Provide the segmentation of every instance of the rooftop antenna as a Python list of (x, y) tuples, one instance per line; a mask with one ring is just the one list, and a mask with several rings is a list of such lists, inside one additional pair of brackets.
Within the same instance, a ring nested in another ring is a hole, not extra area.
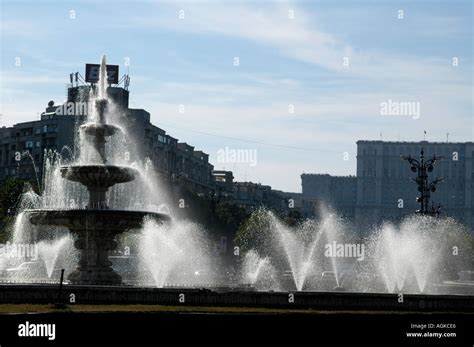
[(130, 77), (127, 75), (126, 74), (124, 81), (124, 89), (128, 90), (128, 89), (130, 82)]
[(449, 131), (447, 134), (447, 142), (449, 142)]
[(426, 141), (426, 130), (424, 130), (424, 136), (423, 141)]

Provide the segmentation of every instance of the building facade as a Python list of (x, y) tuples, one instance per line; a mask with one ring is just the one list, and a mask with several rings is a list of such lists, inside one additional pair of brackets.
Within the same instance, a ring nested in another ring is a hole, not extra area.
[[(323, 200), (338, 210), (343, 210), (345, 205), (348, 213), (350, 204), (353, 206), (353, 218), (358, 226), (363, 229), (386, 220), (397, 221), (419, 209), (417, 185), (412, 179), (417, 175), (410, 170), (410, 165), (405, 161), (400, 156), (410, 156), (418, 160), (422, 149), (426, 160), (435, 156), (443, 156), (442, 160), (436, 163), (433, 172), (429, 174), (430, 180), (443, 177), (444, 181), (438, 184), (436, 192), (432, 193), (431, 200), (435, 205), (441, 204), (443, 214), (454, 218), (462, 223), (472, 230), (474, 223), (472, 212), (474, 168), (472, 162), (474, 154), (474, 145), (471, 141), (466, 143), (438, 142), (396, 142), (374, 141), (357, 141), (357, 174), (355, 178), (349, 176), (344, 178), (327, 175), (302, 175), (302, 184), (303, 196), (309, 196)], [(346, 189), (346, 193), (341, 192)]]
[(472, 210), (474, 169), (472, 162), (474, 151), (474, 145), (471, 141), (467, 143), (416, 142), (357, 141), (357, 204), (356, 216), (359, 225), (369, 225), (371, 221), (396, 220), (419, 209), (419, 203), (415, 201), (419, 194), (416, 183), (410, 178), (416, 177), (416, 173), (411, 172), (410, 165), (400, 156), (410, 156), (418, 160), (423, 148), (425, 159), (431, 159), (434, 155), (444, 157), (441, 161), (437, 162), (432, 173), (428, 174), (431, 181), (437, 177), (445, 180), (438, 184), (436, 192), (432, 193), (431, 200), (435, 205), (441, 204), (443, 213), (456, 219), (472, 229), (473, 225)]
[[(70, 85), (67, 94), (67, 100), (64, 104), (56, 105), (51, 100), (39, 120), (30, 122), (16, 124), (11, 127), (0, 127), (0, 183), (11, 177), (41, 181), (45, 150), (57, 151), (63, 155), (73, 155), (79, 127), (85, 120), (88, 111), (87, 107), (75, 107), (83, 104), (88, 105), (91, 85)], [(162, 129), (150, 123), (150, 113), (142, 109), (129, 109), (129, 92), (124, 88), (117, 86), (110, 86), (107, 90), (109, 96), (114, 102), (115, 111), (118, 121), (126, 126), (128, 136), (131, 140), (131, 160), (143, 160), (149, 158), (156, 172), (164, 178), (183, 186), (194, 192), (208, 192), (211, 188), (213, 181), (213, 165), (209, 163), (209, 155), (185, 143), (181, 143)], [(73, 105), (70, 112), (68, 110), (69, 105)]]
[(274, 190), (268, 185), (263, 185), (259, 183), (247, 182), (234, 182), (233, 189), (233, 197), (239, 205), (247, 211), (250, 212), (259, 207), (264, 207), (277, 210), (278, 211), (286, 211), (288, 208), (288, 198), (278, 191)]
[(214, 193), (218, 196), (228, 197), (233, 195), (234, 180), (233, 182), (234, 177), (232, 171), (218, 170), (214, 170), (213, 172), (215, 189)]
[(350, 219), (355, 219), (355, 204), (357, 199), (356, 180), (356, 176), (332, 176), (328, 174), (301, 174), (302, 186), (302, 191), (303, 205), (308, 215), (308, 209), (312, 209), (314, 215), (318, 215), (321, 203), (332, 209), (336, 210), (343, 216)]
[[(55, 113), (56, 107), (52, 101), (41, 115), (40, 120), (15, 124), (13, 127), (4, 127), (0, 128), (0, 183), (11, 177), (41, 181), (43, 166), (44, 154), (45, 150), (55, 150), (60, 152), (65, 148), (74, 148), (74, 136), (72, 136), (76, 128), (75, 118), (72, 116), (59, 116)], [(62, 151), (65, 156), (69, 155), (69, 151)]]
[[(128, 144), (127, 149), (131, 162), (149, 160), (153, 166), (155, 172), (160, 179), (164, 180), (174, 188), (182, 188), (194, 193), (208, 195), (216, 195), (231, 199), (249, 211), (261, 206), (277, 209), (286, 207), (285, 197), (269, 186), (248, 182), (235, 182), (231, 171), (215, 171), (208, 154), (185, 142), (180, 141), (150, 122), (150, 113), (143, 109), (129, 108), (129, 92), (126, 87), (111, 84), (107, 89), (109, 99), (113, 100), (115, 123), (123, 126), (126, 130)], [(95, 88), (94, 84), (79, 84), (76, 78), (76, 83), (67, 87), (67, 100), (62, 104), (56, 105), (51, 100), (39, 120), (16, 124), (11, 127), (0, 128), (0, 183), (12, 177), (42, 182), (45, 150), (57, 151), (64, 156), (73, 156), (77, 149), (75, 145), (79, 132), (79, 126), (87, 120), (87, 115), (91, 110), (89, 101), (91, 89)]]

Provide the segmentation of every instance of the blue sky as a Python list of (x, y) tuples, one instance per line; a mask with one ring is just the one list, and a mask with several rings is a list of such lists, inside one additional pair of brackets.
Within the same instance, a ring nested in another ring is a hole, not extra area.
[[(473, 1), (240, 1), (12, 1), (0, 0), (1, 22), (0, 110), (3, 126), (37, 118), (49, 100), (63, 101), (70, 71), (84, 72), (84, 62), (98, 62), (102, 53), (107, 54), (109, 63), (121, 65), (121, 73), (126, 73), (125, 58), (130, 58), (131, 92), (131, 107), (147, 109), (152, 115), (152, 121), (172, 135), (207, 152), (216, 168), (232, 170), (237, 179), (264, 183), (288, 191), (300, 191), (300, 174), (312, 172), (340, 175), (355, 174), (356, 140), (374, 139), (413, 141), (422, 139), (424, 129), (429, 141), (446, 141), (447, 132), (451, 141), (473, 141), (474, 126), (472, 101)], [(217, 151), (224, 148), (257, 150), (257, 165), (217, 163)], [(420, 117), (380, 115), (380, 104), (389, 100), (420, 103)], [(459, 66), (452, 65), (453, 57), (458, 57)], [(21, 66), (15, 66), (15, 58), (21, 58)], [(239, 58), (239, 66), (234, 66), (234, 56)], [(344, 57), (348, 58), (349, 66), (342, 65)], [(179, 113), (179, 105), (184, 105), (184, 113)], [(75, 11), (75, 18), (70, 18), (70, 10)], [(179, 18), (180, 10), (184, 10), (184, 18)], [(399, 19), (399, 10), (403, 10), (403, 19)], [(294, 113), (289, 113), (289, 105), (293, 105)]]

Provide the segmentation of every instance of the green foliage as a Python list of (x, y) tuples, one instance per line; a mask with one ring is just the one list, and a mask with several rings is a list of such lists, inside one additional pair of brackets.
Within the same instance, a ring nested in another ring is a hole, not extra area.
[(6, 181), (0, 185), (0, 215), (5, 216), (8, 212), (8, 211), (12, 212), (17, 206), (19, 198), (23, 191), (24, 186), (27, 181), (15, 178), (11, 178)]
[(13, 222), (15, 213), (19, 203), (22, 192), (23, 193), (25, 185), (30, 182), (16, 178), (11, 178), (0, 185), (0, 242), (4, 242), (7, 237), (7, 227)]
[(260, 245), (265, 242), (266, 235), (270, 235), (268, 233), (272, 227), (270, 219), (268, 216), (268, 211), (262, 208), (253, 212), (240, 226), (237, 231), (236, 235), (234, 239), (234, 243), (240, 247), (242, 252), (245, 252), (255, 247), (255, 245)]
[(299, 211), (301, 210), (293, 209), (292, 208), (287, 214), (282, 217), (283, 220), (287, 225), (292, 227), (297, 225), (303, 222), (304, 218), (303, 214)]
[(272, 216), (277, 216), (278, 219), (289, 227), (293, 227), (299, 225), (304, 221), (304, 217), (299, 210), (292, 210), (287, 213), (283, 212), (273, 211), (266, 208), (259, 208), (252, 213), (238, 228), (233, 242), (240, 247), (241, 251), (245, 252), (256, 247), (260, 249), (262, 255), (271, 250), (272, 246), (272, 234), (271, 229), (276, 227)]
[(236, 232), (238, 228), (242, 223), (248, 216), (244, 208), (241, 207), (234, 202), (229, 200), (226, 200), (221, 202), (217, 202), (215, 205), (215, 214), (219, 223), (229, 229), (235, 230), (233, 231)]

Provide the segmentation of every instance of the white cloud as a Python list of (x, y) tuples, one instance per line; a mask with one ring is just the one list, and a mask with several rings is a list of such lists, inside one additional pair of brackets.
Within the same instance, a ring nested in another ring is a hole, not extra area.
[[(393, 85), (408, 79), (410, 84), (414, 81), (444, 81), (448, 80), (459, 81), (463, 79), (462, 73), (451, 68), (449, 59), (403, 55), (396, 56), (388, 55), (374, 49), (370, 51), (361, 51), (331, 34), (318, 30), (310, 15), (293, 4), (275, 3), (265, 3), (261, 6), (246, 3), (238, 4), (202, 3), (198, 4), (185, 2), (182, 6), (174, 5), (166, 5), (162, 15), (135, 17), (130, 18), (132, 25), (161, 28), (184, 33), (220, 35), (251, 40), (276, 49), (282, 55), (333, 71), (374, 80), (383, 81), (389, 79)], [(288, 19), (288, 9), (294, 9), (295, 19)], [(177, 13), (181, 9), (185, 10), (185, 19), (179, 19)], [(349, 67), (343, 66), (343, 57), (349, 57)], [(441, 18), (435, 18), (439, 22)]]
[(0, 32), (2, 36), (2, 40), (6, 38), (21, 39), (28, 39), (33, 40), (37, 38), (42, 37), (47, 34), (49, 30), (46, 25), (41, 25), (39, 21), (30, 21), (25, 19), (21, 19), (5, 18), (5, 15), (2, 14), (0, 24)]

